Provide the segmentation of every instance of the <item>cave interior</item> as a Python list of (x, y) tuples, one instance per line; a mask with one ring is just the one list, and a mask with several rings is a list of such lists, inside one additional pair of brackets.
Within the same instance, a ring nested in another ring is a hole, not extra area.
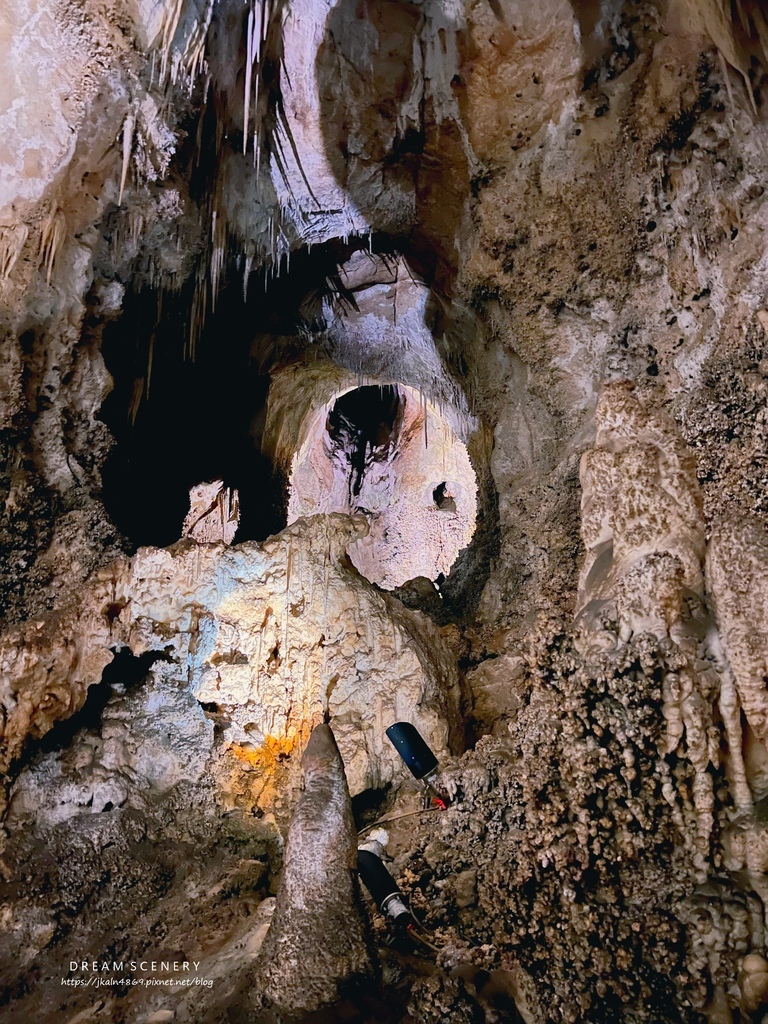
[[(0, 1014), (11, 1024), (604, 1024), (765, 1024), (768, 1019), (768, 137), (768, 13), (756, 0), (128, 0), (18, 0), (0, 16)], [(409, 761), (387, 730), (398, 722), (428, 745)]]

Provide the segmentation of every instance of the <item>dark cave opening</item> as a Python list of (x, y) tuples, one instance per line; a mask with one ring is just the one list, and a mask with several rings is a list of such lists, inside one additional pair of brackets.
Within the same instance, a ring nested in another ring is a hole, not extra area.
[(433, 499), (437, 508), (443, 511), (456, 511), (457, 507), (454, 497), (450, 489), (450, 485), (446, 480), (433, 489)]
[(18, 765), (19, 769), (33, 761), (38, 755), (66, 749), (80, 731), (93, 731), (100, 732), (103, 712), (118, 685), (127, 692), (142, 683), (156, 662), (173, 660), (165, 651), (149, 651), (137, 656), (127, 647), (116, 651), (113, 647), (114, 658), (104, 669), (100, 680), (89, 686), (84, 704), (68, 718), (59, 722), (42, 737), (30, 743)]
[(368, 789), (352, 797), (351, 803), (355, 825), (358, 830), (367, 830), (385, 814), (391, 805), (394, 797), (391, 783), (386, 783), (383, 787)]
[(163, 316), (157, 317), (157, 292), (126, 292), (123, 316), (105, 329), (102, 352), (115, 384), (100, 413), (116, 441), (103, 470), (103, 501), (117, 527), (135, 545), (167, 546), (179, 539), (189, 504), (189, 489), (197, 484), (220, 479), (240, 492), (241, 521), (236, 540), (261, 540), (282, 527), (282, 493), (271, 463), (260, 451), (260, 433), (269, 380), (252, 354), (252, 337), (239, 287), (226, 288), (197, 345), (194, 359), (184, 357), (184, 343), (188, 332), (189, 288), (174, 297), (165, 296)]
[[(217, 479), (238, 490), (241, 518), (235, 541), (262, 540), (285, 527), (285, 482), (261, 448), (271, 370), (278, 364), (289, 362), (305, 350), (311, 333), (322, 329), (322, 298), (331, 293), (354, 305), (338, 277), (338, 267), (364, 242), (354, 239), (301, 250), (292, 255), (290, 272), (274, 275), (268, 267), (252, 271), (246, 291), (238, 261), (229, 258), (214, 309), (208, 293), (208, 312), (191, 359), (189, 349), (191, 312), (194, 306), (194, 275), (175, 293), (146, 286), (126, 287), (121, 316), (104, 327), (101, 352), (115, 385), (99, 412), (116, 442), (102, 471), (103, 501), (113, 521), (134, 547), (145, 545), (167, 546), (180, 538), (192, 486)], [(389, 403), (396, 389), (389, 389)]]
[(385, 456), (396, 441), (402, 418), (403, 401), (397, 387), (392, 385), (367, 385), (347, 392), (339, 397), (328, 416), (327, 429), (332, 449), (343, 452), (349, 463), (349, 491), (350, 501), (359, 495), (365, 470), (374, 461)]

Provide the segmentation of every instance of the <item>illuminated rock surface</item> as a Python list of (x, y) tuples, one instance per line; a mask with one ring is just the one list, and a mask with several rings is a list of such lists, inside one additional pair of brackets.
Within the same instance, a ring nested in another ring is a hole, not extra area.
[(366, 578), (390, 590), (418, 576), (434, 579), (449, 573), (460, 552), (470, 544), (476, 523), (476, 480), (466, 448), (432, 404), (422, 400), (414, 390), (385, 388), (384, 396), (393, 425), (379, 422), (380, 437), (369, 440), (365, 431), (358, 427), (353, 416), (372, 404), (381, 402), (381, 389), (371, 385), (338, 396), (315, 412), (306, 440), (295, 456), (291, 476), (291, 495), (288, 505), (288, 521), (320, 512), (365, 510), (371, 527), (367, 535), (349, 546), (350, 560)]
[[(258, 1012), (261, 950), (280, 897), (284, 842), (302, 790), (300, 759), (313, 727), (327, 718), (339, 744), (358, 828), (386, 816), (386, 862), (427, 930), (404, 957), (371, 907), (373, 980), (328, 1018), (426, 1024), (523, 1020), (528, 1024), (745, 1024), (767, 1016), (768, 732), (768, 252), (767, 18), (759, 2), (480, 0), (212, 0), (23, 0), (0, 12), (0, 756), (5, 773), (0, 928), (0, 1010), (10, 1022), (133, 1024), (247, 1019)], [(70, 960), (195, 961), (198, 988), (62, 986), (87, 975)], [(384, 734), (394, 720), (413, 721), (439, 756), (450, 808), (430, 812)], [(280, 1018), (301, 1007), (301, 965), (286, 964)], [(342, 995), (333, 961), (321, 951), (317, 1005)], [(329, 869), (338, 870), (354, 838), (347, 819), (344, 843), (329, 844)], [(346, 894), (322, 912), (349, 913)], [(308, 904), (308, 936), (323, 915)]]
[[(303, 519), (262, 545), (194, 544), (182, 541), (172, 549), (140, 549), (135, 558), (110, 565), (74, 605), (51, 618), (34, 621), (8, 635), (1, 651), (5, 724), (3, 747), (7, 764), (20, 754), (28, 737), (44, 736), (56, 721), (79, 709), (115, 650), (126, 645), (136, 657), (152, 651), (182, 667), (176, 673), (193, 699), (190, 711), (209, 708), (223, 723), (225, 742), (247, 764), (258, 765), (275, 742), (289, 752), (325, 714), (330, 716), (343, 756), (352, 793), (381, 788), (395, 776), (399, 760), (383, 734), (389, 723), (406, 717), (414, 722), (439, 755), (449, 751), (449, 731), (458, 732), (458, 675), (455, 662), (428, 617), (406, 609), (339, 563), (347, 546), (368, 531), (364, 519), (330, 515)], [(189, 768), (193, 762), (181, 750), (175, 755)], [(119, 771), (125, 757), (110, 758)]]

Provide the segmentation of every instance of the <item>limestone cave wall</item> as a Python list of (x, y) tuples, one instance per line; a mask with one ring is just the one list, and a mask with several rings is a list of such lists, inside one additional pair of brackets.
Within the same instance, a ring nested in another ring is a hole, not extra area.
[[(292, 1021), (744, 1024), (768, 1019), (768, 140), (768, 12), (756, 0), (19, 0), (0, 9), (0, 499), (0, 1007), (7, 1021), (135, 1024)], [(372, 841), (408, 898), (418, 927), (406, 942), (350, 878), (356, 843)], [(414, 723), (437, 755), (447, 809), (427, 808), (384, 732), (396, 720)], [(136, 978), (136, 970), (82, 966), (146, 961), (194, 963), (197, 985), (85, 984), (83, 978)]]

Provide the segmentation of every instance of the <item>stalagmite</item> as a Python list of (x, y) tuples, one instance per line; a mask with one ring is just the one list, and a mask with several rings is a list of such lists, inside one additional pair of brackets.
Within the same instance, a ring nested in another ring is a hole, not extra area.
[(276, 902), (276, 910), (262, 949), (254, 978), (255, 997), (283, 1012), (313, 1011), (340, 998), (356, 983), (372, 978), (375, 973), (362, 920), (356, 876), (357, 840), (343, 763), (331, 729), (323, 723), (314, 728), (302, 758), (304, 788), (293, 815), (286, 844), (284, 871)]

